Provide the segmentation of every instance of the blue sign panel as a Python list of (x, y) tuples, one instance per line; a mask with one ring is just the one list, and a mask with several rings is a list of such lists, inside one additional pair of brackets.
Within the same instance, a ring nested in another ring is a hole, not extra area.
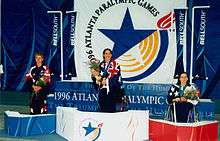
[[(54, 94), (48, 95), (48, 111), (51, 113), (55, 113), (57, 106), (72, 107), (76, 107), (80, 110), (85, 111), (98, 111), (99, 106), (97, 101), (98, 99), (98, 94), (93, 87), (92, 83), (88, 82), (57, 82), (54, 90)], [(129, 100), (127, 109), (136, 110), (149, 110), (150, 114), (150, 117), (159, 118), (164, 118), (165, 113), (167, 110), (167, 99), (166, 101), (168, 89), (171, 87), (167, 84), (151, 84), (131, 83), (127, 83), (123, 85), (125, 90), (125, 94)], [(201, 120), (207, 118), (207, 114), (209, 117), (209, 119), (214, 119), (214, 103), (205, 102), (201, 102), (198, 106), (198, 113)], [(209, 109), (206, 108), (208, 105)]]

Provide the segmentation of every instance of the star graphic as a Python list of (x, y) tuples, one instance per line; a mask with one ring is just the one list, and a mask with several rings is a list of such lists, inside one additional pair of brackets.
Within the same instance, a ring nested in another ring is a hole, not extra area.
[(171, 91), (174, 92), (175, 88), (173, 87), (171, 87)]
[(91, 126), (91, 122), (90, 121), (87, 127), (83, 127), (86, 131), (85, 137), (86, 136), (90, 133), (96, 129), (97, 128), (95, 128)]
[(179, 93), (177, 91), (174, 93), (176, 97), (177, 95), (178, 97)]
[(133, 25), (129, 10), (127, 8), (122, 24), (120, 28), (121, 29), (97, 29), (101, 32), (106, 36), (111, 39), (114, 43), (113, 50), (113, 58), (116, 59), (133, 47), (141, 41), (157, 30), (135, 30)]

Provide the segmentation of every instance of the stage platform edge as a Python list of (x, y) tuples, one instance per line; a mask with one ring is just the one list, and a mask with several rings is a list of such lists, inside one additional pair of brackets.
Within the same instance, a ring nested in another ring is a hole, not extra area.
[(32, 115), (20, 114), (19, 112), (9, 111), (5, 111), (4, 114), (4, 125), (6, 133), (11, 136), (26, 136), (37, 135), (50, 134), (55, 133), (56, 123), (56, 115), (54, 114), (50, 114)]
[(168, 121), (163, 120), (149, 119), (149, 134), (150, 140), (157, 141), (167, 141), (168, 138), (169, 140), (170, 141), (218, 141), (218, 121), (204, 121), (192, 123), (176, 123)]

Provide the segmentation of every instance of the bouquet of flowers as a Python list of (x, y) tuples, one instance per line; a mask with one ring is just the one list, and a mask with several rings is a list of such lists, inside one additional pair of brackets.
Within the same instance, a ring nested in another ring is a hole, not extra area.
[(40, 78), (35, 82), (36, 87), (37, 86), (39, 86), (43, 87), (47, 85), (48, 82), (49, 84), (49, 78), (48, 78), (44, 76)]
[(197, 90), (195, 86), (191, 85), (192, 86), (187, 86), (184, 91), (183, 97), (187, 99), (187, 102), (189, 102), (195, 105), (197, 104), (199, 99)]
[(96, 84), (101, 85), (101, 83), (103, 79), (100, 73), (100, 61), (98, 59), (94, 59), (88, 63), (86, 64), (88, 64), (91, 71), (92, 78), (93, 76), (96, 80)]
[(100, 61), (98, 59), (94, 59), (92, 60), (88, 63), (89, 65), (90, 70), (91, 69), (98, 70), (99, 69)]
[[(38, 80), (34, 82), (33, 86), (38, 86), (43, 87), (49, 84), (47, 83), (50, 83), (50, 77), (48, 76), (43, 76), (38, 79)], [(38, 93), (38, 91), (34, 90), (33, 89), (33, 93)]]

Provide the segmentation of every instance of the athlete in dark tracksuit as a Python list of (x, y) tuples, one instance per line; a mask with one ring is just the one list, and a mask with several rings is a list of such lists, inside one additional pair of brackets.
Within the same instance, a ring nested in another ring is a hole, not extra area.
[(31, 68), (29, 72), (26, 76), (26, 80), (31, 89), (32, 95), (30, 102), (30, 113), (33, 114), (42, 114), (47, 113), (47, 105), (46, 100), (47, 96), (49, 93), (50, 75), (50, 72), (48, 67), (43, 65), (42, 63), (43, 59), (43, 55), (41, 54), (37, 54), (35, 55), (36, 65)]

